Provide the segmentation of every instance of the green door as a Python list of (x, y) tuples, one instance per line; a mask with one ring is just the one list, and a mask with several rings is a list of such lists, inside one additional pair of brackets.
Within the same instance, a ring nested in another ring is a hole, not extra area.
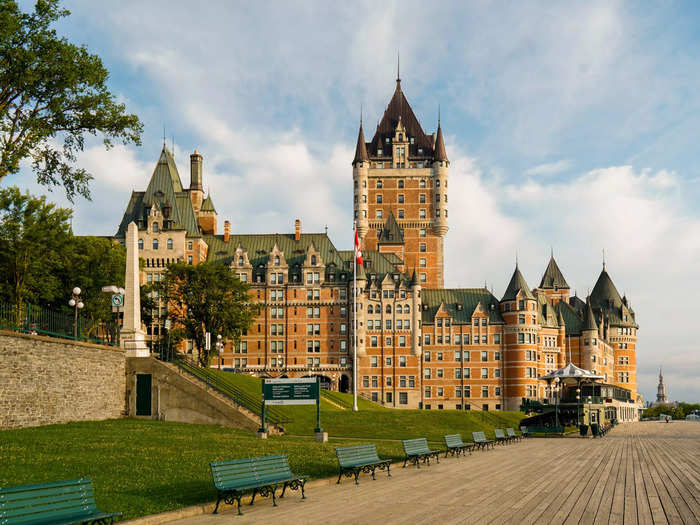
[(152, 387), (152, 378), (151, 374), (136, 374), (136, 416), (151, 416)]

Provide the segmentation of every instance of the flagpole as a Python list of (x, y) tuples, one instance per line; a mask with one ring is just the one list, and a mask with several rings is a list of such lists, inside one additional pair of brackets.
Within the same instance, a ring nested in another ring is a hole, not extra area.
[(355, 243), (357, 238), (356, 227), (356, 220), (353, 223), (353, 263), (354, 261), (353, 270), (353, 336), (354, 340), (353, 355), (353, 411), (358, 412), (357, 397), (357, 327), (357, 323), (356, 319), (357, 315), (357, 299), (356, 284), (357, 262), (357, 247)]

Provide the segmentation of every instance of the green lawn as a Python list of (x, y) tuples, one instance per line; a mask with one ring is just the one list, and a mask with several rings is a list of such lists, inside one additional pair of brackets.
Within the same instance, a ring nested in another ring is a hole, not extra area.
[[(400, 439), (425, 437), (441, 446), (444, 433), (461, 433), (465, 440), (471, 440), (471, 431), (482, 430), (492, 437), (494, 427), (517, 427), (524, 414), (517, 412), (391, 410), (363, 399), (359, 400), (360, 411), (356, 413), (338, 406), (352, 407), (352, 395), (332, 393), (324, 395), (321, 405), (321, 423), (331, 440), (328, 444), (317, 444), (312, 437), (316, 422), (315, 405), (276, 407), (292, 420), (284, 425), (288, 435), (259, 440), (252, 432), (215, 426), (128, 419), (76, 423), (0, 431), (0, 485), (15, 485), (69, 479), (85, 476), (92, 478), (96, 488), (98, 505), (102, 510), (123, 512), (125, 519), (171, 510), (216, 499), (208, 463), (214, 461), (286, 453), (294, 472), (317, 478), (338, 474), (334, 447), (362, 443), (376, 443), (380, 456), (400, 460), (403, 456)], [(227, 373), (227, 379), (250, 392), (260, 393), (260, 379)]]

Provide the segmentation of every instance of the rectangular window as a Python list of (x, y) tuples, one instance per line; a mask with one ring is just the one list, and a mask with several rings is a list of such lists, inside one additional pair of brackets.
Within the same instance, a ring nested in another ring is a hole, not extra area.
[(408, 401), (408, 399), (407, 392), (400, 392), (399, 395), (399, 404), (406, 405)]
[(404, 203), (404, 194), (399, 194), (398, 197), (398, 203)]
[(420, 209), (419, 212), (419, 218), (421, 219), (425, 219), (426, 217), (426, 210), (424, 209)]
[(494, 334), (493, 339), (494, 344), (500, 344), (501, 342), (501, 335), (499, 334)]
[(487, 398), (489, 394), (488, 391), (488, 386), (482, 386), (482, 396), (483, 398)]
[(370, 366), (373, 367), (377, 367), (378, 365), (378, 358), (375, 356), (371, 356), (370, 359), (371, 362)]
[(465, 379), (469, 379), (471, 376), (470, 372), (470, 368), (464, 368), (463, 371), (463, 375)]
[(488, 377), (488, 368), (482, 368), (481, 371), (481, 378), (483, 379), (487, 379)]
[[(466, 385), (465, 387), (464, 385), (464, 396), (465, 398), (469, 398), (470, 396), (470, 386)], [(469, 409), (470, 408), (468, 404), (465, 408), (465, 409)]]
[(402, 367), (406, 367), (406, 356), (399, 356), (399, 366)]
[(523, 344), (524, 342), (524, 334), (522, 333), (518, 333), (518, 342), (519, 344)]
[(455, 371), (455, 379), (461, 379), (461, 368), (456, 368)]
[(431, 396), (431, 387), (427, 386), (424, 390), (424, 397), (426, 398), (430, 398)]
[(488, 361), (488, 352), (486, 351), (482, 351), (481, 354), (481, 361), (484, 362)]

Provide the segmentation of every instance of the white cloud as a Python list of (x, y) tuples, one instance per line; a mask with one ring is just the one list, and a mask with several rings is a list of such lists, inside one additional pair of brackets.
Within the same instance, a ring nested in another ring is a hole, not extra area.
[(572, 166), (572, 161), (567, 159), (563, 159), (558, 161), (550, 163), (541, 164), (528, 169), (523, 174), (527, 176), (543, 176), (547, 177), (559, 174), (570, 169)]

